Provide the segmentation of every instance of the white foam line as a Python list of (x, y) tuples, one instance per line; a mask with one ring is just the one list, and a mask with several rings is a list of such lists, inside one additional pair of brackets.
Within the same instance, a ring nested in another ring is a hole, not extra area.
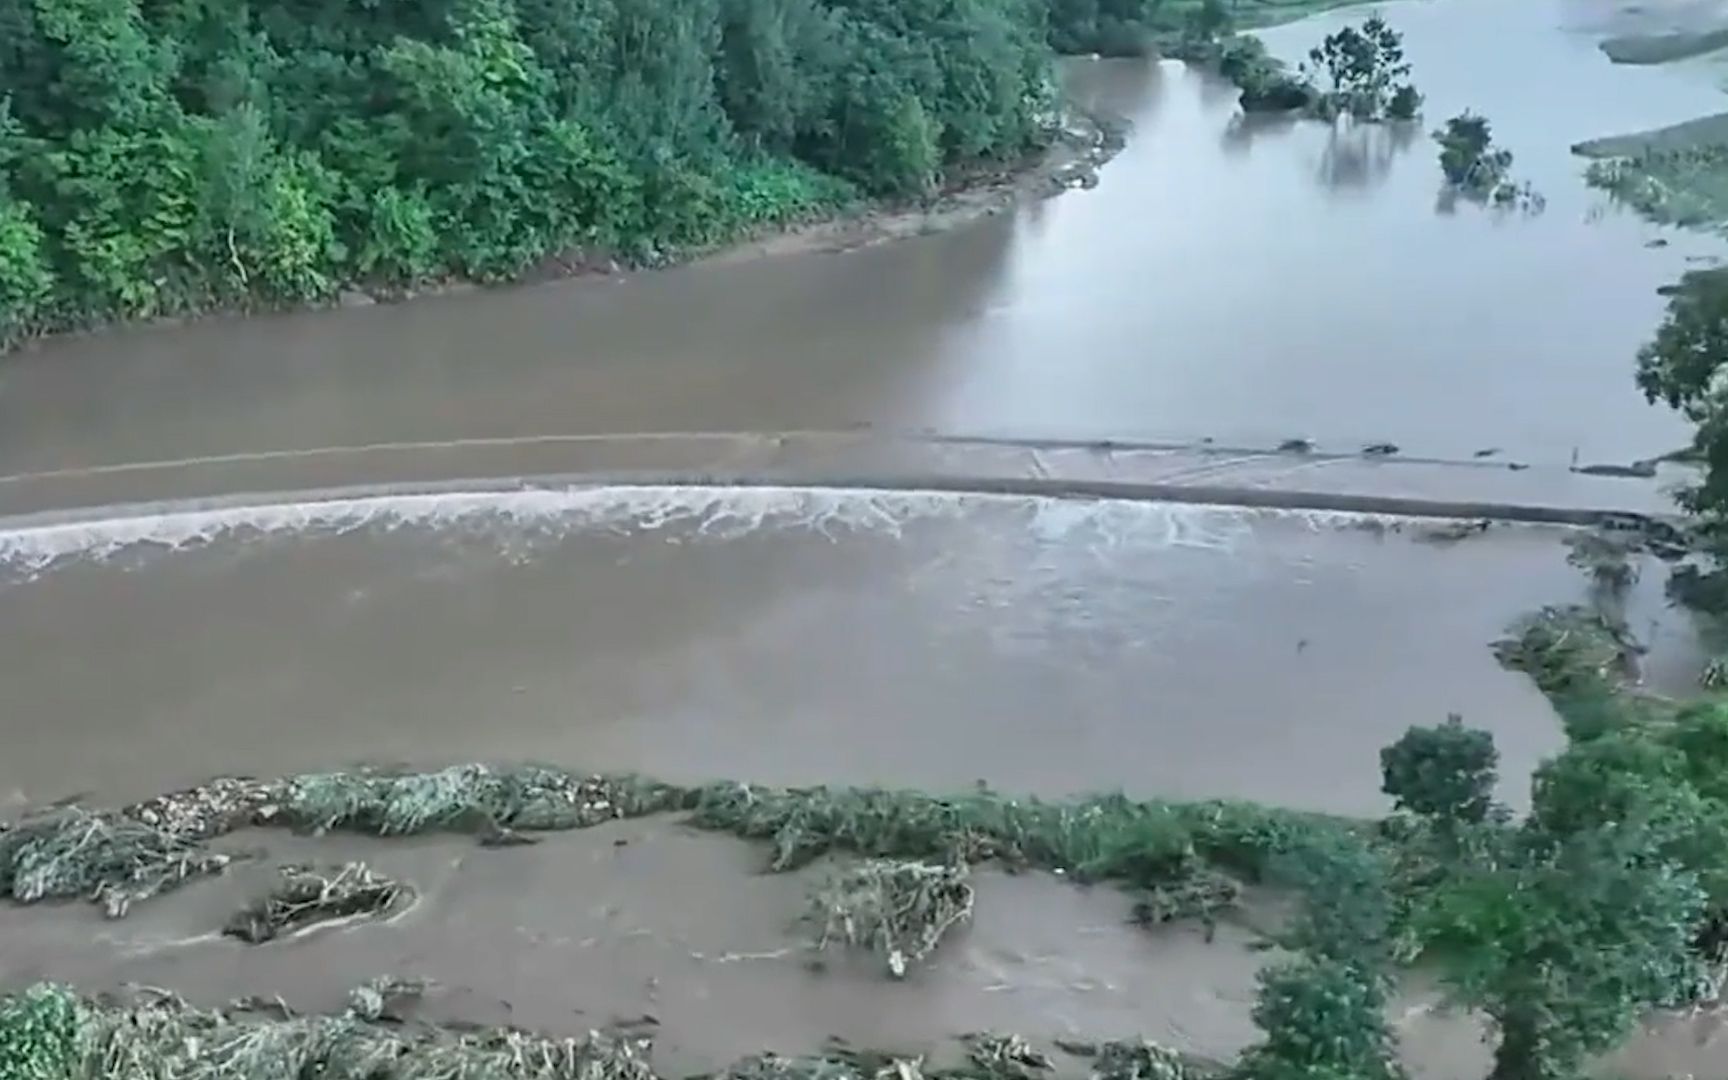
[(107, 518), (26, 525), (0, 531), (0, 566), (30, 573), (69, 559), (104, 559), (136, 547), (178, 551), (237, 536), (338, 535), (364, 529), (447, 529), (475, 525), (561, 535), (585, 531), (615, 534), (682, 529), (704, 539), (728, 540), (765, 530), (803, 530), (827, 537), (861, 533), (898, 535), (910, 521), (954, 518), (989, 507), (1009, 507), (1027, 515), (1025, 527), (1038, 540), (1084, 539), (1095, 544), (1229, 549), (1253, 521), (1273, 518), (1304, 522), (1311, 528), (1366, 521), (1373, 516), (1329, 511), (1292, 511), (1109, 499), (1068, 499), (994, 493), (778, 486), (604, 485), (546, 489), (388, 494), (208, 508), (172, 509)]

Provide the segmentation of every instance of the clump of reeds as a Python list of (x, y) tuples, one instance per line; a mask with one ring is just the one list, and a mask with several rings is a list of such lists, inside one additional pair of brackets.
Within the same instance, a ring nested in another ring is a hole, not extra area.
[(897, 978), (905, 977), (909, 965), (929, 956), (947, 931), (973, 914), (974, 894), (965, 863), (927, 863), (910, 860), (872, 859), (838, 869), (813, 892), (811, 917), (821, 928), (817, 942), (820, 949), (837, 940), (851, 947), (870, 949), (883, 957), (890, 973)]
[(22, 903), (61, 898), (88, 898), (102, 905), (110, 917), (122, 917), (134, 903), (175, 887), (190, 878), (219, 872), (229, 864), (229, 856), (209, 851), (199, 840), (113, 812), (93, 812), (74, 806), (26, 819), (0, 834), (0, 893)]
[(330, 869), (296, 865), (282, 868), (282, 880), (269, 892), (231, 917), (223, 933), (253, 944), (269, 941), (284, 933), (323, 922), (363, 915), (383, 915), (393, 912), (413, 898), (409, 887), (375, 872), (363, 862), (350, 862)]
[(154, 993), (125, 1005), (103, 1005), (81, 1000), (63, 987), (39, 986), (0, 1002), (0, 1062), (8, 1066), (7, 1080), (297, 1080), (311, 1076), (334, 1080), (654, 1080), (646, 1041), (597, 1032), (582, 1038), (550, 1037), (504, 1028), (467, 1032), (425, 1023), (408, 1027), (374, 1023), (353, 1011), (334, 1016), (260, 1017), (251, 1013), (196, 1009), (173, 995)]
[(356, 771), (304, 774), (286, 782), (282, 813), (288, 824), (318, 832), (341, 828), (388, 836), (458, 828), (475, 829), (555, 830), (585, 828), (607, 821), (680, 808), (686, 798), (681, 789), (635, 777), (586, 775), (537, 764), (506, 769), (472, 763), (431, 772)]

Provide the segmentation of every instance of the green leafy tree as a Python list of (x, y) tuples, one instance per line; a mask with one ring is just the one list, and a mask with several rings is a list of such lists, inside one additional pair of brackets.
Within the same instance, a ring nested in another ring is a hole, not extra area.
[(42, 306), (49, 298), (53, 285), (53, 277), (44, 259), (42, 231), (33, 218), (29, 207), (8, 198), (0, 190), (0, 347), (25, 333), (33, 324)]
[[(225, 5), (179, 0), (0, 0), (0, 339), (44, 328), (221, 305), (315, 301), (355, 282), (396, 287), (447, 275), (496, 280), (594, 249), (649, 261), (838, 208), (864, 194), (923, 197), (975, 162), (1013, 160), (1044, 141), (1055, 114), (1047, 6), (1040, 0), (420, 0), (384, 5), (328, 0), (261, 0)], [(1141, 26), (1161, 0), (1095, 0), (1094, 19)]]
[(1452, 715), (1443, 726), (1411, 728), (1395, 743), (1381, 750), (1382, 791), (1394, 799), (1396, 807), (1450, 824), (1483, 822), (1493, 805), (1493, 791), (1497, 778), (1498, 753), (1489, 732), (1464, 727), (1460, 716)]
[(1494, 147), (1490, 122), (1480, 115), (1467, 111), (1447, 120), (1444, 127), (1433, 134), (1440, 147), (1440, 165), (1448, 183), (1463, 190), (1487, 192), (1497, 187), (1505, 180), (1513, 160), (1510, 151)]
[[(1379, 16), (1371, 16), (1359, 27), (1345, 27), (1327, 37), (1309, 52), (1307, 70), (1311, 77), (1323, 82), (1319, 101), (1326, 116), (1349, 116), (1362, 120), (1377, 120), (1389, 117), (1405, 119), (1413, 117), (1422, 99), (1407, 81), (1412, 69), (1404, 54), (1402, 36)], [(1390, 113), (1395, 102), (1399, 113)]]
[(1590, 1056), (1610, 1049), (1632, 1028), (1645, 1008), (1674, 998), (1694, 975), (1690, 949), (1705, 899), (1696, 877), (1655, 855), (1653, 837), (1630, 824), (1557, 837), (1537, 829), (1511, 833), (1493, 857), (1457, 869), (1427, 902), (1419, 918), (1420, 932), (1456, 999), (1487, 1014), (1499, 1034), (1491, 1080), (1573, 1080)]
[(1267, 967), (1259, 977), (1259, 991), (1252, 1016), (1266, 1038), (1245, 1053), (1232, 1074), (1247, 1080), (1392, 1080), (1399, 1075), (1395, 1062), (1395, 1043), (1385, 1021), (1387, 1002), (1381, 982), (1349, 964), (1324, 958), (1304, 958)]

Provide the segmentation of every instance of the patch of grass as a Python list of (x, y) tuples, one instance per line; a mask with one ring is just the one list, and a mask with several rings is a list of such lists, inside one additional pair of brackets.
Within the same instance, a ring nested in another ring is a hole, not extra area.
[(120, 916), (132, 902), (225, 866), (229, 857), (210, 850), (211, 841), (242, 825), (290, 827), (316, 832), (340, 828), (389, 837), (444, 830), (472, 831), (484, 843), (518, 842), (518, 830), (577, 829), (629, 817), (688, 810), (692, 825), (770, 844), (770, 870), (791, 870), (831, 853), (959, 865), (991, 860), (1140, 889), (1180, 889), (1211, 871), (1276, 884), (1286, 863), (1325, 838), (1364, 831), (1362, 822), (1228, 801), (1185, 803), (1134, 800), (1118, 794), (1063, 801), (1016, 799), (983, 789), (952, 797), (874, 788), (780, 789), (728, 782), (688, 789), (631, 776), (597, 776), (541, 766), (514, 768), (468, 765), (427, 772), (330, 771), (268, 781), (227, 779), (114, 811), (71, 808), (0, 831), (0, 894), (23, 901), (92, 895)]
[(1633, 157), (1594, 162), (1586, 172), (1588, 182), (1655, 223), (1695, 228), (1716, 228), (1728, 223), (1728, 145), (1705, 145), (1682, 149), (1650, 152)]
[(1316, 836), (1351, 829), (1354, 825), (1341, 819), (1234, 802), (1166, 803), (1109, 795), (1062, 802), (1013, 798), (985, 789), (950, 798), (903, 790), (860, 788), (779, 789), (725, 782), (704, 788), (694, 801), (692, 824), (771, 844), (770, 869), (792, 870), (835, 851), (879, 858), (914, 858), (974, 862), (993, 858), (1014, 865), (1062, 872), (1084, 880), (1148, 887), (1186, 878), (1210, 863), (1256, 880), (1266, 877), (1276, 857), (1301, 848)]

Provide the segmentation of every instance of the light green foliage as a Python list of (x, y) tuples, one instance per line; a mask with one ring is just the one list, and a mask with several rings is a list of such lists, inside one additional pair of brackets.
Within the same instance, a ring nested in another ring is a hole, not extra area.
[(1499, 1032), (1493, 1080), (1571, 1080), (1589, 1056), (1615, 1046), (1649, 1005), (1672, 999), (1676, 987), (1689, 981), (1694, 962), (1689, 952), (1705, 900), (1695, 876), (1663, 860), (1651, 834), (1629, 824), (1556, 837), (1539, 829), (1509, 832), (1492, 856), (1455, 869), (1444, 885), (1427, 898), (1419, 919), (1422, 938), (1458, 1000), (1483, 1010)]
[(0, 1075), (9, 1080), (81, 1080), (79, 1055), (80, 1047), (81, 1007), (76, 997), (62, 987), (39, 983), (14, 996), (0, 999)]
[(1497, 777), (1498, 754), (1489, 732), (1464, 727), (1460, 716), (1454, 715), (1439, 727), (1412, 727), (1397, 742), (1381, 751), (1383, 789), (1400, 809), (1454, 823), (1479, 823), (1485, 819), (1492, 805), (1493, 790)]
[(43, 257), (43, 235), (28, 206), (11, 200), (0, 190), (0, 348), (28, 330), (50, 295), (54, 279)]

